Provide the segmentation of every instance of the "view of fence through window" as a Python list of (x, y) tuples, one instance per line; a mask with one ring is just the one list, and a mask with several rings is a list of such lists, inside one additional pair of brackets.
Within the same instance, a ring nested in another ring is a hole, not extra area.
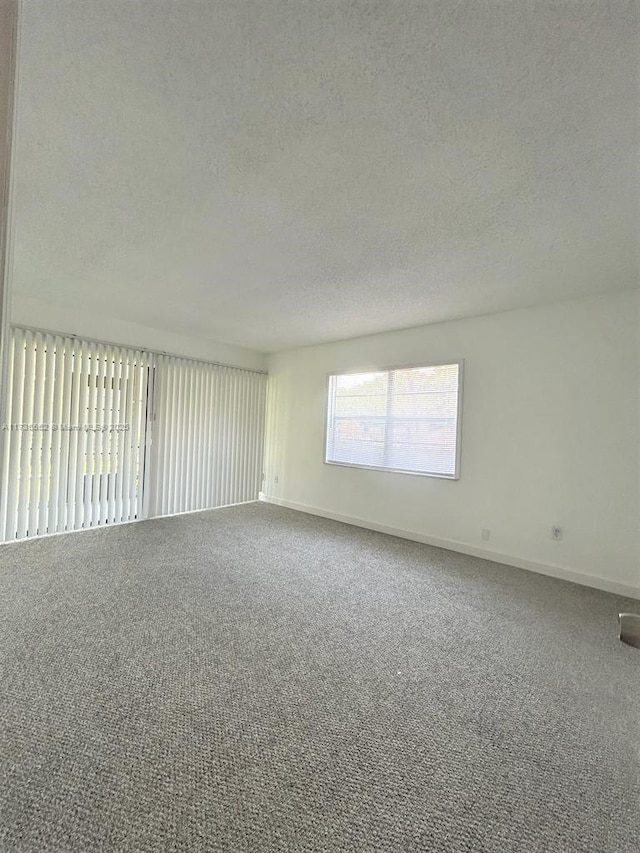
[(461, 363), (352, 374), (330, 376), (326, 457), (326, 462), (456, 478), (458, 474), (458, 440)]

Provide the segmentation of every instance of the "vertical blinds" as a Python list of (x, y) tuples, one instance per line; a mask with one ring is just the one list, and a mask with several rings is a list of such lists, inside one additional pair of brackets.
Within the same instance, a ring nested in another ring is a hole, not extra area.
[(0, 535), (7, 540), (130, 520), (141, 515), (149, 357), (144, 352), (13, 327), (9, 347), (7, 422), (2, 425), (2, 439), (5, 443), (0, 498)]
[(154, 379), (154, 409), (150, 514), (163, 515), (249, 501), (257, 499), (261, 481), (266, 375), (250, 371), (168, 356), (158, 356)]
[(460, 397), (461, 364), (455, 363), (441, 365), (330, 376), (326, 462), (456, 478), (458, 474), (459, 401)]
[(0, 434), (5, 450), (0, 477), (0, 539), (5, 541), (211, 507), (257, 499), (261, 480), (266, 374), (168, 356), (14, 327), (9, 341), (7, 415)]

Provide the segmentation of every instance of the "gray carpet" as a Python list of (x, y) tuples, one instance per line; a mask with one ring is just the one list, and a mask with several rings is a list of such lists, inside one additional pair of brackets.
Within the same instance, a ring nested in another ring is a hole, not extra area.
[(615, 596), (263, 504), (243, 506), (1, 547), (0, 850), (5, 851), (176, 851), (194, 853), (201, 851), (410, 851), (523, 853), (573, 851), (631, 853), (640, 850), (640, 653), (616, 640), (616, 613), (635, 604)]

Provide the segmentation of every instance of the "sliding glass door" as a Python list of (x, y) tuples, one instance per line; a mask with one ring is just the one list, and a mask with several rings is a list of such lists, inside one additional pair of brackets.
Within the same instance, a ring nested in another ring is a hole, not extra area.
[(164, 515), (256, 500), (261, 483), (266, 376), (262, 373), (14, 327), (10, 337), (7, 418), (0, 437), (6, 444), (0, 476), (0, 542), (133, 520), (152, 515)]
[(5, 449), (0, 498), (0, 533), (8, 540), (131, 520), (140, 517), (142, 510), (149, 366), (149, 356), (141, 351), (106, 345), (14, 327), (10, 341), (7, 422), (2, 427)]

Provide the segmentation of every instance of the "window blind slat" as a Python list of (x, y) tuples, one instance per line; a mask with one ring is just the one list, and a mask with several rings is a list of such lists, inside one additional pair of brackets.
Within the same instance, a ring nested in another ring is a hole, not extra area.
[(118, 422), (113, 418), (116, 413), (115, 400), (116, 395), (115, 382), (115, 354), (112, 346), (108, 346), (106, 350), (105, 395), (103, 420), (106, 432), (103, 447), (108, 473), (106, 486), (101, 497), (101, 517), (112, 523), (115, 523), (115, 515), (113, 511), (115, 482), (117, 475), (115, 463), (113, 424)]
[(15, 376), (24, 376), (25, 356), (25, 345), (24, 334), (17, 329), (10, 339), (10, 375), (12, 382), (9, 399), (11, 400), (9, 415), (9, 420), (4, 431), (5, 451), (4, 455), (7, 479), (4, 485), (0, 499), (3, 504), (4, 527), (3, 532), (4, 539), (14, 538), (17, 530), (17, 516), (19, 481), (19, 461), (20, 455), (21, 433), (15, 430), (21, 416), (24, 393), (24, 382), (15, 382)]
[(55, 369), (57, 358), (57, 350), (54, 337), (48, 334), (45, 340), (49, 357), (45, 359), (44, 370), (42, 412), (42, 425), (48, 427), (41, 434), (41, 457), (42, 461), (40, 494), (39, 498), (37, 527), (40, 533), (48, 533), (51, 496), (52, 457), (53, 431), (51, 427), (54, 420), (53, 416), (55, 403), (54, 398), (55, 387), (54, 382)]
[(25, 343), (26, 347), (26, 353), (24, 373), (25, 393), (20, 425), (23, 439), (20, 443), (20, 463), (19, 467), (17, 537), (24, 538), (28, 532), (28, 520), (31, 492), (32, 462), (31, 456), (32, 450), (32, 431), (35, 389), (35, 375), (36, 353), (33, 333), (27, 330)]

